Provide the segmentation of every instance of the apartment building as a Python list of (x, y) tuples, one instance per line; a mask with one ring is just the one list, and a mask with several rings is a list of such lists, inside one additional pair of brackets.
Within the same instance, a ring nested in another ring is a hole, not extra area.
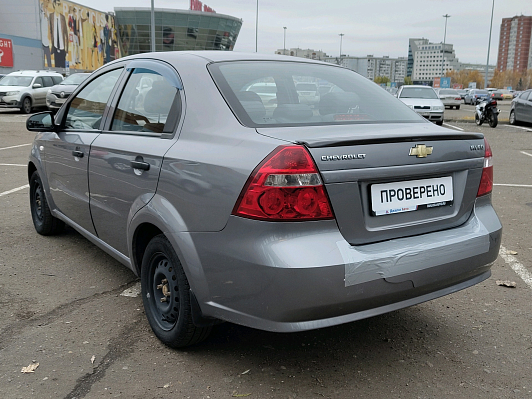
[(510, 18), (503, 18), (501, 24), (497, 68), (500, 71), (512, 70), (518, 72), (522, 72), (528, 69), (532, 69), (532, 16), (525, 16), (521, 15)]

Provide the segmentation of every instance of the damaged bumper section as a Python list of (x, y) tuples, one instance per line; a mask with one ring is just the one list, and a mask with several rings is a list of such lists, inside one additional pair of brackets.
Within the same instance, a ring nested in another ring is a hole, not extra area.
[(225, 229), (216, 233), (192, 233), (191, 237), (196, 251), (192, 254), (182, 254), (190, 272), (203, 277), (193, 288), (204, 315), (268, 331), (285, 332), (299, 331), (325, 327), (362, 319), (417, 304), (449, 294), (479, 283), (490, 276), (490, 267), (498, 255), (501, 239), (502, 227), (488, 199), (479, 198), (469, 220), (459, 227), (416, 236), (400, 238), (354, 247), (344, 240), (334, 221), (319, 221), (311, 230), (305, 223), (284, 223), (281, 230), (278, 224), (232, 217)]

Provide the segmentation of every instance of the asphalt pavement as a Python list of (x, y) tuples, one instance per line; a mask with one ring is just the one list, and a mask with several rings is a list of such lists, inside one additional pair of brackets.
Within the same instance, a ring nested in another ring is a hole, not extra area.
[[(174, 351), (161, 344), (149, 329), (138, 293), (138, 280), (130, 271), (71, 229), (57, 237), (41, 237), (33, 228), (29, 208), (26, 166), (33, 134), (25, 130), (26, 116), (10, 111), (0, 111), (0, 395), (2, 399), (20, 398), (98, 398), (107, 397), (142, 398), (359, 398), (532, 398), (532, 176), (532, 126), (510, 127), (505, 120), (509, 106), (501, 103), (501, 123), (494, 129), (473, 124), (473, 106), (463, 105), (460, 110), (445, 110), (445, 122), (449, 129), (484, 132), (494, 152), (495, 184), (492, 201), (503, 224), (503, 250), (492, 268), (492, 277), (478, 285), (430, 302), (357, 322), (319, 330), (293, 334), (274, 334), (225, 323), (216, 327), (211, 337), (199, 346)], [(498, 284), (505, 281), (516, 284), (514, 288)]]

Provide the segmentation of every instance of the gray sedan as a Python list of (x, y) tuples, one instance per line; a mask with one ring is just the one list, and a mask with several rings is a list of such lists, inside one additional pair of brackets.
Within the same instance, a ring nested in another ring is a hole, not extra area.
[[(45, 112), (33, 115), (27, 121), (28, 130), (37, 132), (28, 163), (31, 214), (36, 231), (43, 235), (57, 234), (67, 224), (140, 276), (145, 315), (156, 336), (170, 347), (184, 347), (204, 340), (216, 323), (226, 321), (269, 331), (290, 332), (320, 328), (358, 320), (431, 300), (477, 284), (490, 276), (490, 266), (497, 257), (503, 229), (491, 204), (493, 177), (492, 152), (483, 134), (451, 131), (432, 124), (372, 82), (347, 69), (330, 64), (288, 57), (216, 51), (152, 53), (123, 58), (104, 65), (81, 84), (55, 115)], [(301, 102), (297, 82), (326, 84), (332, 88), (314, 106)], [(246, 89), (256, 82), (275, 83), (275, 104), (264, 104), (259, 95)], [(142, 84), (151, 87), (138, 99)]]

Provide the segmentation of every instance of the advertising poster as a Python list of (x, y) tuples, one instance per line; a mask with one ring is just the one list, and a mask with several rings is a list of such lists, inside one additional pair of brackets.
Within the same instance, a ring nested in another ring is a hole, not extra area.
[(101, 12), (72, 2), (59, 0), (40, 0), (41, 33), (45, 67), (66, 68), (67, 62), (70, 70), (78, 69), (91, 71), (121, 56), (117, 40), (117, 33), (114, 15)]

